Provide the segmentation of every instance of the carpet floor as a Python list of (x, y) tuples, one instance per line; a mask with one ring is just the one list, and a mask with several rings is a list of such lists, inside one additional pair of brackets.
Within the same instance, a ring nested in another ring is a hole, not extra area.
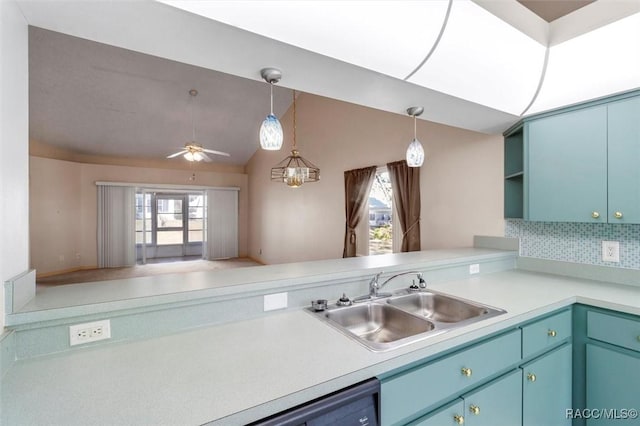
[(168, 262), (160, 263), (150, 263), (143, 265), (137, 265), (130, 267), (93, 269), (83, 270), (35, 279), (38, 285), (48, 286), (79, 283), (112, 280), (154, 275), (163, 274), (180, 273), (198, 271), (208, 271), (224, 269), (257, 266), (262, 264), (247, 258), (234, 258), (234, 259), (210, 261), (200, 259), (179, 261), (172, 260)]

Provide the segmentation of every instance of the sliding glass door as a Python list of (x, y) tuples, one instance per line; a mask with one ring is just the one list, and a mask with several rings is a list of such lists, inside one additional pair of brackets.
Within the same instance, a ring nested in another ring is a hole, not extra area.
[[(159, 258), (193, 256), (201, 256), (204, 231), (204, 193), (166, 192), (155, 192), (153, 193), (136, 193), (136, 241), (139, 246), (138, 259), (143, 261), (147, 258)], [(145, 256), (143, 256), (142, 234), (146, 234), (144, 249)]]

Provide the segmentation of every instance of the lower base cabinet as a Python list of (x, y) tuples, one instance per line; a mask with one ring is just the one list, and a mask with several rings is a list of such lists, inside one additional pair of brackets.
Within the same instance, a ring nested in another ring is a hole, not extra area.
[(522, 381), (522, 374), (520, 370), (515, 370), (470, 393), (464, 395), (453, 403), (412, 423), (411, 426), (453, 426), (463, 424), (473, 426), (512, 426), (520, 424), (522, 413), (522, 401), (521, 397)]
[[(586, 405), (590, 411), (585, 412), (587, 426), (605, 426), (613, 424), (628, 425), (639, 425), (640, 421), (636, 416), (640, 406), (640, 353), (626, 350), (603, 347), (592, 344), (586, 344), (586, 376), (587, 382)], [(640, 341), (640, 322), (637, 323), (638, 341)]]
[(571, 408), (572, 400), (572, 344), (566, 344), (548, 353), (521, 367), (523, 378), (522, 398), (523, 402), (523, 409), (522, 426), (571, 426), (571, 419), (567, 414), (567, 409)]

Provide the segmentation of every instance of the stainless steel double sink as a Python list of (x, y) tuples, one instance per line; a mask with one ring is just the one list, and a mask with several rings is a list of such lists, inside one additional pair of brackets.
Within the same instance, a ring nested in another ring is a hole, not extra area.
[(479, 321), (505, 313), (504, 310), (433, 291), (424, 290), (417, 292), (405, 292), (387, 297), (354, 304), (350, 306), (332, 307), (314, 314), (346, 335), (354, 339), (373, 351), (386, 351)]

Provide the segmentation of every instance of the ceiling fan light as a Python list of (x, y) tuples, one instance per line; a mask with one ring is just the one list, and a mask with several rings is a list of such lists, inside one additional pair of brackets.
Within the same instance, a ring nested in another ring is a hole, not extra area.
[(259, 134), (261, 148), (267, 150), (280, 150), (283, 144), (283, 130), (280, 122), (276, 116), (272, 114), (269, 114), (262, 123)]
[(192, 152), (188, 152), (184, 154), (184, 158), (189, 161), (195, 161), (194, 154)]
[(424, 150), (422, 145), (418, 139), (414, 138), (412, 142), (409, 145), (406, 152), (406, 162), (409, 167), (421, 167), (424, 162)]
[(198, 162), (203, 160), (204, 158), (200, 152), (194, 152), (192, 156), (193, 156), (193, 160)]

